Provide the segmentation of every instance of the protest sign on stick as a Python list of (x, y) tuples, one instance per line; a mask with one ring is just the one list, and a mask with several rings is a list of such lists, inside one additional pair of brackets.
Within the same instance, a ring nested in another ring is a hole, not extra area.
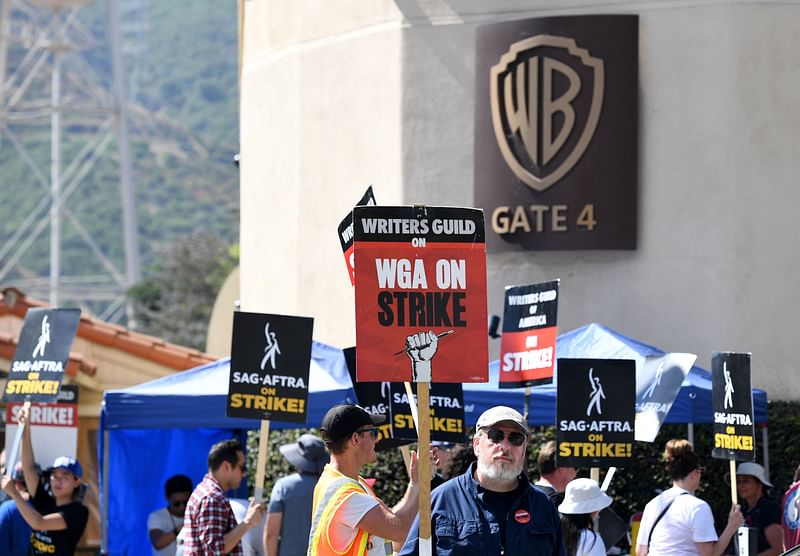
[(28, 420), (26, 425), (31, 427), (34, 452), (41, 461), (53, 461), (56, 457), (64, 455), (77, 458), (79, 386), (72, 384), (62, 384), (57, 402), (51, 403), (9, 402), (6, 407), (6, 453), (10, 455), (13, 450), (13, 443), (17, 433), (21, 428), (19, 424), (19, 415), (25, 403), (29, 403)]
[[(635, 383), (635, 362), (631, 360), (595, 359), (567, 359), (559, 358), (557, 373), (557, 416), (556, 437), (557, 447), (556, 458), (557, 466), (570, 467), (623, 467), (633, 463)], [(599, 471), (595, 474), (599, 479)]]
[(653, 442), (657, 435), (678, 394), (680, 388), (696, 359), (696, 355), (687, 353), (669, 353), (661, 355), (646, 357), (644, 364), (637, 367), (636, 396), (635, 437), (637, 441)]
[(270, 419), (295, 423), (305, 423), (307, 419), (308, 386), (312, 344), (313, 318), (258, 313), (234, 312), (229, 383), (226, 411), (227, 416), (261, 420), (256, 477), (255, 497), (262, 501)]
[[(351, 285), (355, 285), (355, 270), (353, 240), (353, 219), (351, 210), (340, 223), (337, 231), (351, 283)], [(356, 206), (372, 206), (377, 205), (371, 184)]]
[(499, 388), (511, 388), (526, 387), (526, 407), (529, 402), (530, 391), (527, 387), (538, 384), (552, 382), (554, 366), (556, 358), (557, 314), (559, 287), (559, 280), (523, 286), (507, 286), (505, 292), (503, 326), (501, 343)]
[[(5, 403), (22, 402), (26, 409), (30, 408), (31, 402), (53, 403), (57, 402), (69, 358), (69, 352), (75, 336), (80, 318), (80, 309), (48, 309), (39, 308), (27, 310), (2, 398)], [(6, 461), (6, 468), (9, 475), (15, 466), (24, 426), (19, 426)]]
[[(462, 443), (466, 442), (464, 416), (463, 389), (462, 384), (450, 383), (431, 383), (429, 388), (430, 410), (430, 432), (431, 440), (455, 443)], [(417, 399), (417, 383), (391, 383), (390, 419), (394, 438), (418, 439), (415, 423), (419, 419), (416, 415)]]
[(750, 363), (751, 353), (712, 352), (712, 403), (714, 414), (714, 445), (711, 457), (729, 460), (730, 468), (731, 497), (733, 505), (739, 502), (736, 487), (736, 461), (755, 461), (755, 444)]
[(445, 207), (409, 207), (358, 206), (353, 209), (355, 264), (358, 269), (355, 288), (357, 356), (357, 377), (359, 381), (486, 382), (488, 378), (486, 271), (483, 213), (476, 209)]
[(3, 402), (56, 402), (67, 365), (70, 351), (75, 335), (80, 317), (80, 309), (30, 309), (26, 314), (4, 392)]
[(420, 554), (430, 554), (430, 382), (484, 382), (488, 380), (488, 358), (485, 237), (483, 212), (467, 208), (412, 206), (400, 207), (356, 206), (353, 211), (354, 259), (357, 270), (355, 277), (357, 360), (356, 369), (358, 381), (417, 382), (420, 510)]

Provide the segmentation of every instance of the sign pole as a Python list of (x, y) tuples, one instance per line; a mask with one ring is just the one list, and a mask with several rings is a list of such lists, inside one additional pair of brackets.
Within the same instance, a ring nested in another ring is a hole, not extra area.
[(410, 382), (406, 381), (404, 383), (405, 390), (409, 401), (409, 406), (412, 414), (412, 418), (419, 434), (419, 416), (416, 404), (413, 403), (414, 397), (413, 390)]
[(733, 505), (738, 504), (736, 477), (736, 461), (753, 461), (755, 457), (755, 444), (752, 393), (750, 370), (751, 353), (725, 352), (712, 352), (712, 404), (714, 415), (714, 425), (715, 445), (711, 457), (729, 460), (729, 469), (731, 500)]
[(418, 473), (419, 495), (419, 556), (431, 556), (431, 496), (430, 487), (431, 473), (430, 450), (430, 415), (429, 390), (430, 384), (426, 382), (417, 382), (418, 419)]
[(608, 468), (602, 484), (600, 489), (604, 492), (607, 491), (610, 485), (617, 468), (613, 466)]
[(263, 492), (268, 443), (269, 439), (269, 420), (263, 420), (261, 421), (256, 472), (256, 481), (254, 487), (254, 497), (256, 502), (260, 503), (264, 501)]
[[(6, 462), (6, 476), (11, 477), (15, 467), (21, 441), (25, 426), (30, 424), (26, 423), (25, 425), (21, 424), (18, 425), (9, 456)], [(31, 401), (25, 401), (22, 406), (22, 410), (29, 411), (31, 405)]]

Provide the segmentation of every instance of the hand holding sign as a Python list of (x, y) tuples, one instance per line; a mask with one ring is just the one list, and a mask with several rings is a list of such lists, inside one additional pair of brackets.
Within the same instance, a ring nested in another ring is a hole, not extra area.
[(409, 486), (413, 488), (418, 486), (419, 464), (418, 455), (415, 450), (410, 451), (410, 456), (408, 466), (409, 482)]

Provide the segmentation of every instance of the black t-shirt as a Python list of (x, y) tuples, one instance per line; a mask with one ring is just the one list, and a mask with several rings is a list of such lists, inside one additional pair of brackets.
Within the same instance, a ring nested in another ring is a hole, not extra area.
[(516, 489), (506, 492), (497, 492), (488, 490), (484, 490), (483, 499), (496, 519), (500, 526), (500, 536), (502, 545), (505, 546), (506, 542), (506, 525), (508, 518), (508, 514), (513, 504), (523, 493), (527, 485), (520, 479), (520, 483)]
[(43, 516), (54, 513), (60, 513), (68, 528), (58, 531), (33, 531), (31, 535), (30, 554), (34, 556), (73, 556), (77, 545), (85, 529), (88, 519), (88, 510), (81, 502), (74, 502), (61, 506), (57, 506), (54, 498), (45, 490), (45, 482), (41, 481), (36, 490), (36, 494), (31, 501), (34, 508)]
[(780, 525), (781, 521), (781, 510), (777, 503), (766, 496), (762, 496), (753, 508), (748, 508), (746, 502), (742, 501), (742, 511), (745, 521), (746, 526), (758, 529), (758, 544), (757, 548), (758, 552), (766, 551), (770, 546), (764, 532), (769, 525), (776, 524)]

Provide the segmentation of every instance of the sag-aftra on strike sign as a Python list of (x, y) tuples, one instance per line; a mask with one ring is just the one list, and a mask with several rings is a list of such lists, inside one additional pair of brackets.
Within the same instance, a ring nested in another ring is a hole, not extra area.
[(353, 213), (356, 283), (357, 380), (361, 381), (486, 382), (488, 373), (486, 281), (486, 269), (483, 212), (477, 209), (444, 207), (364, 207), (354, 207)]

